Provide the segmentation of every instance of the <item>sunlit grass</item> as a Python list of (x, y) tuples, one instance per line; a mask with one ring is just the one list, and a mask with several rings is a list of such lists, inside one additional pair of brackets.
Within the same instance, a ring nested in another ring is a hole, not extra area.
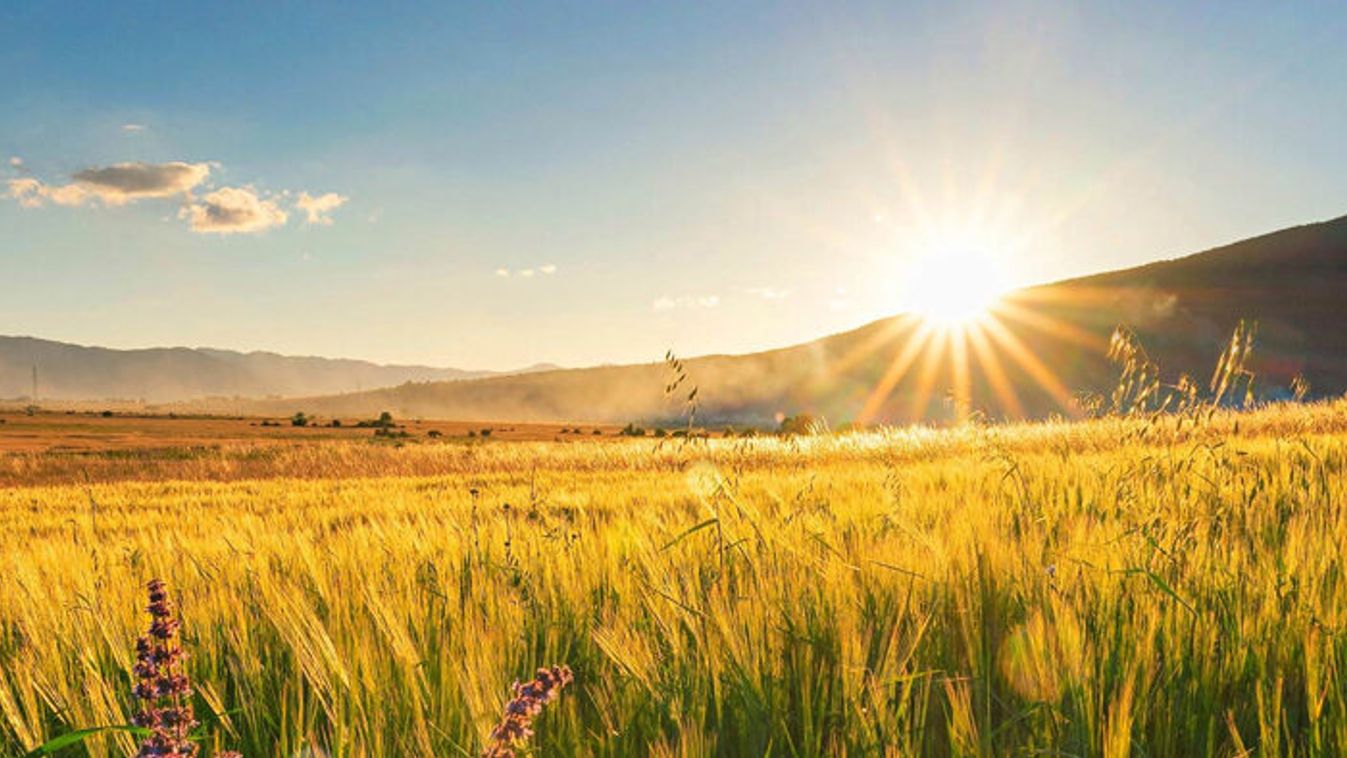
[[(1342, 559), (1347, 537), (1347, 402), (1191, 418), (1171, 417), (700, 443), (501, 444), (397, 447), (342, 443), (155, 456), (19, 456), (0, 462), (4, 482), (0, 499), (0, 754), (19, 753), (71, 728), (128, 721), (133, 641), (144, 624), (142, 584), (160, 575), (177, 590), (207, 741), (261, 757), (317, 746), (335, 755), (462, 755), (480, 752), (516, 679), (528, 679), (540, 664), (567, 663), (576, 681), (538, 720), (533, 744), (542, 755), (1072, 754), (1126, 755), (1340, 754), (1347, 746), (1347, 602)], [(132, 739), (107, 735), (89, 743), (93, 755), (122, 755)]]

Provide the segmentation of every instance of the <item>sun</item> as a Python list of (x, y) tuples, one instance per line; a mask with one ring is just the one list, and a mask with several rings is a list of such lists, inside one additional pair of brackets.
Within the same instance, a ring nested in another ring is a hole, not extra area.
[(1010, 288), (1010, 281), (1006, 267), (1006, 255), (987, 243), (964, 235), (946, 235), (925, 245), (904, 272), (901, 296), (903, 309), (918, 316), (933, 326), (948, 328), (965, 326), (985, 318), (998, 301)]

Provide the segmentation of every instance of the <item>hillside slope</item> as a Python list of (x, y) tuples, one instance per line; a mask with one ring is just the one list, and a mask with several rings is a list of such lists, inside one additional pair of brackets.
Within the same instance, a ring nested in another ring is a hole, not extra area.
[[(916, 317), (898, 316), (805, 344), (748, 355), (703, 357), (686, 361), (691, 382), (700, 388), (702, 420), (766, 424), (782, 413), (814, 412), (835, 423), (856, 419), (887, 422), (949, 419), (955, 412), (951, 396), (961, 364), (968, 366), (967, 395), (973, 408), (993, 417), (1040, 417), (1054, 412), (1075, 413), (1072, 396), (1085, 392), (1108, 392), (1118, 372), (1105, 357), (1108, 337), (1118, 324), (1131, 325), (1170, 380), (1183, 371), (1204, 383), (1232, 330), (1242, 317), (1259, 322), (1254, 364), (1259, 389), (1274, 394), (1301, 372), (1319, 395), (1343, 393), (1347, 382), (1347, 217), (1284, 230), (1178, 259), (1026, 289), (1010, 295), (992, 322), (965, 339), (933, 334), (917, 349), (924, 327)], [(661, 363), (638, 365), (554, 371), (454, 382), (421, 383), (360, 393), (249, 405), (249, 411), (276, 413), (296, 409), (329, 414), (370, 414), (386, 409), (403, 416), (534, 421), (671, 419), (681, 408), (663, 394), (670, 375)]]
[(203, 348), (162, 348), (122, 350), (83, 346), (33, 338), (0, 336), (0, 398), (28, 397), (32, 392), (33, 366), (38, 369), (38, 395), (40, 399), (79, 400), (109, 399), (142, 400), (150, 403), (180, 401), (210, 396), (253, 397), (329, 394), (399, 384), (410, 381), (444, 381), (489, 376), (491, 372), (417, 366), (382, 365), (364, 361), (286, 356), (264, 352), (247, 353)]

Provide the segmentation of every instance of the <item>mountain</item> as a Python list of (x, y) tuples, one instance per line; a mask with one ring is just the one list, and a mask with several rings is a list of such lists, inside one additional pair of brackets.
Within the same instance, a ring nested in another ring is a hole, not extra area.
[(491, 372), (420, 366), (384, 365), (355, 360), (286, 356), (265, 352), (240, 352), (203, 348), (163, 348), (120, 350), (82, 346), (27, 337), (0, 336), (0, 398), (26, 398), (32, 394), (33, 366), (37, 367), (39, 400), (141, 400), (151, 403), (183, 401), (206, 397), (261, 397), (329, 394), (413, 382), (460, 380), (495, 375)]
[[(1008, 296), (993, 317), (966, 333), (929, 330), (916, 316), (897, 316), (801, 345), (747, 355), (718, 355), (686, 360), (687, 387), (698, 386), (699, 418), (708, 422), (768, 424), (783, 414), (812, 413), (836, 423), (852, 420), (895, 423), (951, 418), (957, 408), (971, 408), (993, 417), (1037, 417), (1079, 413), (1081, 393), (1109, 393), (1119, 374), (1106, 355), (1110, 335), (1119, 324), (1132, 328), (1168, 382), (1187, 372), (1203, 386), (1240, 319), (1257, 321), (1257, 341), (1251, 366), (1263, 395), (1284, 394), (1296, 374), (1304, 375), (1318, 396), (1347, 391), (1347, 217), (1280, 231), (1178, 259), (1020, 290)], [(672, 376), (664, 364), (651, 364), (548, 371), (453, 382), (426, 382), (356, 393), (248, 405), (253, 412), (365, 415), (387, 410), (401, 416), (528, 421), (643, 421), (676, 419), (684, 408), (663, 391)]]

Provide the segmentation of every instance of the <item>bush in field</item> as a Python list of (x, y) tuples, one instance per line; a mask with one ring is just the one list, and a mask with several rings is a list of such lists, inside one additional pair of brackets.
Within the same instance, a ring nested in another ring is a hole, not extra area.
[(818, 433), (822, 427), (820, 420), (813, 415), (803, 413), (786, 417), (780, 422), (778, 433), (784, 435), (808, 435)]

